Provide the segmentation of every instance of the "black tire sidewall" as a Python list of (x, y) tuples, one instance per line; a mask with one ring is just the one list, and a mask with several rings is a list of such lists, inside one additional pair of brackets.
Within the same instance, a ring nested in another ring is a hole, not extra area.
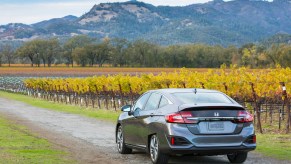
[(245, 162), (247, 158), (248, 152), (238, 152), (238, 153), (227, 155), (228, 158), (231, 163), (241, 163)]

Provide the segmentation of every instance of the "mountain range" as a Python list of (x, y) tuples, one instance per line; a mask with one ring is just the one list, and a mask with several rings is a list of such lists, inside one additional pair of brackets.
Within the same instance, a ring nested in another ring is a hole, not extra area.
[(11, 40), (20, 40), (25, 41), (37, 38), (48, 38), (52, 37), (67, 38), (77, 35), (82, 34), (88, 35), (92, 37), (102, 38), (106, 37), (113, 38), (124, 38), (130, 40), (144, 39), (156, 43), (164, 45), (174, 44), (203, 43), (213, 45), (221, 45), (225, 46), (232, 45), (242, 45), (251, 42), (257, 42), (270, 37), (276, 34), (291, 34), (291, 0), (273, 0), (272, 2), (261, 0), (235, 0), (226, 2), (222, 0), (215, 0), (207, 3), (195, 4), (181, 7), (157, 6), (137, 1), (131, 1), (120, 3), (103, 3), (93, 6), (91, 10), (80, 17), (72, 16), (68, 16), (61, 18), (57, 18), (29, 25), (18, 23), (13, 23), (0, 26), (0, 41)]

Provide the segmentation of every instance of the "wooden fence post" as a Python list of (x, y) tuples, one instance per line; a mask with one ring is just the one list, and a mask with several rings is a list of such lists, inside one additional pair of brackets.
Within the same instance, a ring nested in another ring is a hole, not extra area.
[(283, 102), (286, 106), (287, 110), (287, 115), (286, 130), (286, 134), (290, 133), (289, 132), (290, 126), (290, 106), (288, 97), (285, 84), (284, 82), (280, 82), (280, 84), (282, 88), (282, 96)]
[(223, 84), (225, 91), (226, 94), (228, 94), (228, 88), (225, 82)]
[(261, 126), (260, 111), (260, 106), (257, 100), (257, 96), (255, 91), (254, 89), (254, 85), (251, 81), (249, 84), (251, 85), (252, 93), (255, 105), (255, 109), (257, 116), (257, 128), (259, 128), (260, 133), (263, 133), (262, 126)]
[(204, 83), (202, 82), (200, 82), (200, 84), (203, 90), (204, 89), (205, 89)]
[(131, 100), (131, 104), (132, 106), (134, 102), (133, 97), (133, 92), (131, 86), (131, 84), (129, 82), (128, 84), (130, 91), (130, 100), (131, 98), (130, 102)]
[(97, 97), (97, 100), (98, 108), (101, 109), (100, 97), (100, 93), (99, 93), (97, 85), (95, 83), (94, 87), (95, 85), (95, 93)]

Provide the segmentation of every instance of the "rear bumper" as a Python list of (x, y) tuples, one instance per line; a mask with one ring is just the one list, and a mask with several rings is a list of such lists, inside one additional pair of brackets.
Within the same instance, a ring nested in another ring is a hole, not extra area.
[(167, 150), (162, 151), (167, 154), (174, 154), (193, 155), (220, 155), (231, 154), (237, 152), (248, 152), (256, 149), (256, 146), (251, 146), (245, 147), (247, 146), (229, 147), (196, 147), (194, 146), (190, 148), (171, 148)]
[[(255, 136), (254, 131), (253, 124), (243, 128), (240, 133), (236, 134), (218, 134), (212, 135), (208, 134), (202, 135), (196, 135), (189, 131), (189, 127), (184, 124), (168, 124), (164, 132), (159, 132), (160, 146), (162, 152), (168, 154), (181, 154), (204, 155), (220, 155), (231, 154), (237, 152), (248, 152), (256, 149), (256, 143), (251, 140), (252, 136)], [(171, 137), (184, 138), (183, 142), (172, 144), (171, 141)]]

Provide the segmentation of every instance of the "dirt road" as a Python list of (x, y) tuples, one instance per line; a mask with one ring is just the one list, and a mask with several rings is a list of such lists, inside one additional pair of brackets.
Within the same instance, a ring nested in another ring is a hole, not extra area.
[[(0, 98), (0, 114), (6, 116), (7, 118), (25, 126), (30, 130), (39, 136), (47, 139), (58, 148), (70, 152), (71, 156), (80, 163), (89, 163), (108, 164), (112, 163), (141, 164), (151, 163), (148, 155), (141, 152), (136, 151), (132, 154), (128, 155), (122, 155), (118, 154), (116, 148), (114, 140), (115, 139), (114, 134), (115, 127), (114, 123), (105, 121), (88, 118), (78, 115), (52, 111), (31, 106), (21, 102)], [(169, 163), (174, 164), (205, 163), (228, 163), (226, 156), (214, 156), (212, 157), (171, 157)], [(282, 164), (289, 163), (286, 161), (279, 161), (274, 159), (263, 157), (260, 155), (253, 152), (249, 154), (248, 160), (244, 163), (251, 164), (251, 163), (270, 164)]]

